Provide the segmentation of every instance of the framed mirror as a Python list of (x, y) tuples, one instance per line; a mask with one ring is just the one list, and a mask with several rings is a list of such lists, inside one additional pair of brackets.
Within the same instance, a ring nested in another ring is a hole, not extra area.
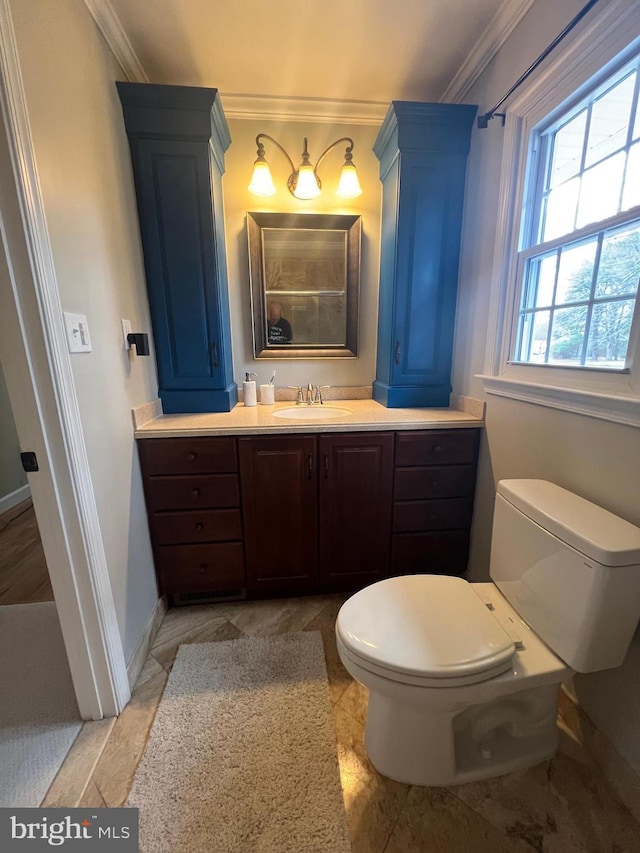
[(356, 215), (297, 214), (248, 212), (247, 216), (254, 350), (257, 359), (357, 357), (361, 229), (361, 217)]

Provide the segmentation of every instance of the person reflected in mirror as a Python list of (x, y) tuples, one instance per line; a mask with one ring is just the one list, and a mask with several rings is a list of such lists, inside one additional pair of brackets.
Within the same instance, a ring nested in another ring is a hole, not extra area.
[(292, 341), (292, 327), (288, 320), (281, 315), (283, 310), (281, 302), (271, 301), (268, 305), (268, 315), (267, 319), (268, 331), (268, 344), (290, 344)]

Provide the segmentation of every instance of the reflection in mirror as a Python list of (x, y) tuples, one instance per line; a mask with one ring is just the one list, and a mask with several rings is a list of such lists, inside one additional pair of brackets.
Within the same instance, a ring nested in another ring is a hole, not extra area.
[(247, 217), (248, 227), (254, 334), (254, 351), (257, 358), (355, 357), (357, 352), (358, 298), (360, 240), (360, 217), (346, 215), (276, 214), (249, 213)]

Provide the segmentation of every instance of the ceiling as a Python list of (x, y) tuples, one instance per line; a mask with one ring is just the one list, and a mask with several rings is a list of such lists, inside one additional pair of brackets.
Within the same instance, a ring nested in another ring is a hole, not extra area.
[(391, 100), (439, 100), (502, 6), (501, 16), (518, 17), (531, 5), (531, 0), (331, 0), (261, 0), (155, 0), (151, 3), (134, 0), (109, 0), (150, 82), (217, 87), (223, 95), (230, 94), (387, 102)]

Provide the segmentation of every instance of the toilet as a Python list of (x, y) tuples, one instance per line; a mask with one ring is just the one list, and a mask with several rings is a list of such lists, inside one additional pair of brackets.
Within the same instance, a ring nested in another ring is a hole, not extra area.
[(557, 746), (557, 697), (560, 684), (576, 672), (591, 672), (621, 665), (640, 616), (640, 528), (550, 482), (539, 480), (504, 480), (498, 483), (493, 526), (489, 583), (468, 583), (459, 577), (423, 574), (388, 578), (359, 591), (344, 603), (336, 620), (338, 655), (352, 677), (370, 690), (365, 729), (365, 748), (379, 773), (410, 785), (445, 786), (496, 776), (551, 758)]

